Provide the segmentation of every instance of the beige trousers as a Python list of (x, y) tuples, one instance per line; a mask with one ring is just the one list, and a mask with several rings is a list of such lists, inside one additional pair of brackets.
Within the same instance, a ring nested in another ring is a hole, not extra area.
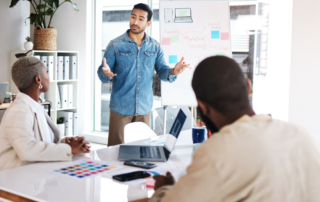
[(109, 131), (108, 142), (108, 146), (111, 146), (124, 143), (124, 128), (126, 124), (134, 122), (143, 122), (149, 126), (150, 120), (150, 113), (146, 115), (130, 116), (123, 116), (116, 113), (111, 110), (110, 111)]

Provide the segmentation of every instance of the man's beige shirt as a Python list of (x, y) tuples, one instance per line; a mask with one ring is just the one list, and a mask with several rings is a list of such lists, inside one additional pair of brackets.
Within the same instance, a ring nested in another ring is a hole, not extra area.
[(172, 188), (168, 186), (163, 187), (157, 190), (150, 201), (174, 202), (179, 201), (188, 202), (207, 201), (236, 202), (240, 201), (253, 202), (320, 202), (320, 152), (318, 143), (315, 136), (313, 136), (301, 127), (281, 121), (272, 119), (269, 115), (257, 115), (250, 117), (245, 115), (234, 123), (223, 128), (200, 146), (194, 155), (192, 164), (187, 169), (187, 174), (179, 179), (179, 180)]

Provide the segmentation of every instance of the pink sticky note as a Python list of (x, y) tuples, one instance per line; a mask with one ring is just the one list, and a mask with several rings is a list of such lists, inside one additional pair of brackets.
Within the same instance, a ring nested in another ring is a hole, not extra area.
[(162, 45), (170, 45), (171, 43), (171, 39), (169, 38), (162, 38)]
[(146, 187), (149, 188), (154, 188), (155, 184), (155, 180), (151, 179), (148, 179), (146, 183)]
[(221, 32), (221, 40), (229, 40), (230, 39), (229, 34), (228, 32)]

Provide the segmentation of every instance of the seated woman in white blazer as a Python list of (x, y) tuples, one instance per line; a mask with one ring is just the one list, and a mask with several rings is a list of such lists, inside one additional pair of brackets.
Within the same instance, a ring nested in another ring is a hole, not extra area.
[(8, 169), (40, 161), (71, 161), (73, 154), (86, 153), (90, 151), (88, 146), (83, 138), (70, 138), (66, 141), (60, 137), (59, 131), (49, 116), (45, 112), (42, 106), (37, 102), (40, 94), (48, 91), (49, 85), (49, 78), (46, 67), (39, 59), (32, 57), (25, 57), (15, 62), (12, 67), (11, 74), (14, 82), (20, 91), (17, 95), (15, 100), (5, 113), (0, 126), (0, 170)]

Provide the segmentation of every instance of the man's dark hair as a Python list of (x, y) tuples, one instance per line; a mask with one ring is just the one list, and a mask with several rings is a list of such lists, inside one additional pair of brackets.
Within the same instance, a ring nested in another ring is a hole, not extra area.
[(147, 4), (140, 3), (135, 5), (134, 6), (132, 12), (134, 9), (138, 9), (148, 12), (147, 21), (150, 21), (153, 15), (153, 13), (151, 9)]
[(247, 83), (245, 78), (240, 68), (237, 63), (233, 60), (227, 57), (221, 56), (214, 56), (205, 59), (198, 65), (194, 73), (192, 81), (192, 86), (194, 91), (197, 98), (198, 99), (208, 104), (217, 111), (228, 117), (232, 119), (239, 118), (250, 106), (247, 89)]

